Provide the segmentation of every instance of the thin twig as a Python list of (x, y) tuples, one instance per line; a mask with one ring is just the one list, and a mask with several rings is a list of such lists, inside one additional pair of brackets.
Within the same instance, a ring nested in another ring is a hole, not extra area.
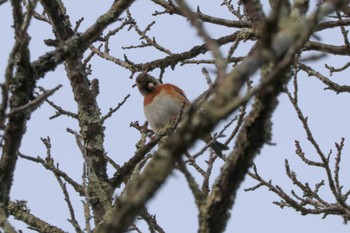
[(53, 159), (47, 160), (40, 157), (33, 157), (26, 155), (23, 154), (19, 152), (18, 155), (19, 157), (27, 160), (30, 161), (41, 164), (44, 168), (52, 172), (55, 176), (63, 178), (63, 179), (73, 187), (76, 192), (77, 192), (82, 196), (86, 195), (81, 185), (75, 181), (69, 176), (64, 172), (54, 165), (54, 163)]
[(113, 113), (114, 113), (120, 109), (120, 107), (122, 107), (130, 96), (130, 94), (129, 94), (125, 96), (123, 100), (119, 103), (118, 104), (115, 108), (110, 108), (108, 113), (104, 116), (101, 117), (101, 121), (102, 123), (107, 119), (113, 115)]
[(200, 209), (202, 205), (204, 200), (205, 200), (204, 197), (203, 193), (200, 189), (198, 184), (195, 180), (191, 173), (188, 170), (185, 163), (182, 160), (178, 162), (177, 167), (184, 175), (186, 179), (190, 189), (191, 190), (195, 200), (196, 205), (197, 203), (197, 208)]
[(78, 222), (75, 217), (75, 212), (70, 199), (69, 193), (66, 187), (66, 184), (62, 181), (60, 177), (56, 176), (57, 181), (58, 181), (64, 195), (64, 200), (66, 201), (69, 211), (71, 217), (72, 218), (68, 220), (72, 225), (77, 233), (83, 233), (83, 232)]
[(157, 231), (159, 233), (165, 233), (165, 232), (161, 226), (158, 223), (155, 215), (151, 215), (147, 210), (147, 209), (144, 208), (141, 212), (140, 215), (146, 222), (148, 225), (151, 232), (153, 232)]
[(31, 111), (41, 105), (47, 98), (53, 94), (59, 89), (63, 86), (62, 85), (58, 85), (58, 86), (50, 90), (45, 91), (44, 93), (37, 97), (32, 101), (22, 106), (13, 109), (5, 116), (9, 117), (15, 114), (20, 113), (27, 110)]

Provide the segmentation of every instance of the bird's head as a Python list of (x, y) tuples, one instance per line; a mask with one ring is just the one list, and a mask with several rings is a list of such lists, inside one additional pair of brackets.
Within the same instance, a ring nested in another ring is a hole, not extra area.
[(142, 73), (138, 75), (136, 79), (136, 84), (141, 94), (144, 95), (151, 92), (160, 84), (159, 80), (154, 77), (150, 75), (145, 73)]

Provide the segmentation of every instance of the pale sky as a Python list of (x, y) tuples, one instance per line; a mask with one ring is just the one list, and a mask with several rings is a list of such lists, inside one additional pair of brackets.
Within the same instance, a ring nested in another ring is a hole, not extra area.
[[(238, 194), (226, 232), (244, 233), (251, 232), (282, 232), (286, 233), (305, 232), (312, 233), (349, 232), (349, 226), (343, 224), (341, 217), (329, 216), (324, 220), (319, 216), (302, 216), (292, 209), (281, 209), (271, 202), (280, 200), (275, 194), (262, 188), (250, 193), (242, 190), (257, 184), (252, 178), (246, 176), (246, 180), (242, 185)], [(122, 164), (132, 156), (140, 136), (136, 130), (129, 127), (131, 121), (145, 122), (142, 107), (142, 98), (136, 88), (131, 88), (135, 81), (129, 79), (129, 72), (96, 56), (92, 59), (93, 69), (91, 77), (99, 79), (101, 93), (98, 98), (102, 113), (106, 113), (110, 107), (115, 107), (129, 92), (131, 96), (124, 106), (106, 122), (105, 148), (108, 153), (118, 164)], [(301, 181), (308, 181), (312, 186), (326, 177), (324, 171), (304, 165), (295, 154), (294, 140), (299, 140), (307, 157), (317, 159), (315, 151), (306, 140), (306, 135), (287, 96), (283, 94), (279, 97), (280, 103), (273, 117), (273, 140), (276, 146), (265, 146), (255, 161), (261, 176), (288, 190), (292, 189), (291, 182), (287, 177), (284, 168), (284, 160), (288, 159), (292, 169), (296, 171)], [(300, 107), (309, 120), (310, 126), (323, 151), (327, 154), (331, 150), (336, 153), (334, 143), (339, 142), (341, 137), (346, 138), (343, 156), (343, 167), (340, 178), (346, 188), (350, 187), (348, 166), (350, 161), (349, 142), (350, 138), (349, 127), (350, 110), (347, 106), (349, 98), (348, 94), (337, 95), (332, 92), (323, 90), (325, 86), (313, 77), (302, 75), (299, 79), (299, 95)], [(32, 213), (46, 221), (72, 233), (73, 229), (67, 220), (70, 216), (64, 198), (57, 182), (53, 175), (37, 164), (19, 158), (11, 193), (11, 199), (27, 200)], [(52, 120), (47, 119), (55, 113), (46, 103), (32, 115), (20, 151), (27, 155), (45, 157), (46, 150), (40, 138), (51, 137), (53, 158), (58, 162), (61, 168), (77, 181), (81, 181), (82, 164), (83, 160), (75, 143), (74, 137), (66, 132), (66, 127), (79, 131), (78, 124), (71, 119), (63, 117)], [(197, 232), (197, 212), (192, 195), (182, 174), (175, 171), (148, 205), (150, 213), (156, 215), (158, 222), (167, 233), (189, 232)], [(154, 11), (154, 7), (145, 7), (147, 1), (136, 1), (131, 10), (141, 29), (154, 20), (158, 20), (150, 34), (156, 36), (157, 42), (175, 52), (180, 52), (202, 43), (195, 30), (177, 16), (170, 17), (166, 16), (155, 18), (151, 15)], [(212, 68), (208, 65), (193, 65), (179, 66), (174, 71), (167, 69), (163, 80), (181, 86), (191, 101), (206, 89), (206, 82), (201, 72), (202, 67)], [(72, 24), (82, 17), (85, 18), (79, 31), (83, 31), (93, 23), (97, 17), (107, 10), (112, 1), (93, 1), (76, 0), (65, 2)], [(129, 59), (135, 62), (143, 62), (165, 56), (153, 49), (120, 50), (120, 46), (139, 45), (138, 36), (133, 32), (124, 30), (119, 36), (112, 38), (111, 53), (120, 58), (126, 53)], [(75, 111), (76, 107), (64, 68), (61, 64), (54, 72), (49, 73), (37, 84), (47, 88), (53, 88), (59, 84), (64, 85), (50, 100), (70, 111)], [(3, 55), (0, 64), (0, 69), (2, 80), (9, 53), (13, 44), (12, 22), (10, 4), (6, 3), (0, 6), (2, 39), (0, 45), (0, 50)], [(43, 39), (53, 38), (51, 30), (45, 23), (33, 21), (28, 32), (32, 37), (30, 48), (32, 61), (50, 50), (43, 43)], [(229, 18), (230, 14), (220, 5), (221, 1), (209, 1), (200, 10), (209, 14)], [(341, 66), (347, 62), (346, 57), (329, 57), (317, 63), (317, 69), (325, 75), (329, 75), (324, 66), (325, 62), (334, 66)], [(68, 185), (76, 211), (76, 216), (83, 227), (84, 220), (80, 198)], [(320, 34), (322, 40), (330, 41), (334, 44), (343, 43), (339, 29), (331, 34)], [(230, 28), (207, 28), (213, 38), (229, 34)], [(18, 221), (12, 220), (13, 225), (24, 232), (31, 232)], [(334, 75), (334, 82), (348, 83), (344, 76)], [(333, 201), (330, 191), (325, 187), (321, 193)], [(223, 163), (219, 162), (213, 176), (217, 173)], [(108, 29), (117, 28), (117, 22)], [(193, 5), (201, 4), (201, 1), (195, 1)], [(152, 73), (157, 77), (159, 69)], [(348, 69), (341, 74), (349, 74)], [(245, 50), (237, 52), (243, 54)]]

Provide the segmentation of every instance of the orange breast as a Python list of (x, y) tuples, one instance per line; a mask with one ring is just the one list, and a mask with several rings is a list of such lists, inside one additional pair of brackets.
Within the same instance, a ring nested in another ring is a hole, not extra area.
[(145, 95), (144, 100), (144, 106), (146, 106), (152, 102), (155, 97), (155, 96), (164, 94), (171, 95), (176, 99), (180, 101), (181, 103), (185, 103), (185, 105), (190, 105), (190, 101), (187, 98), (182, 90), (176, 86), (171, 84), (163, 84), (157, 86), (152, 93), (149, 93)]

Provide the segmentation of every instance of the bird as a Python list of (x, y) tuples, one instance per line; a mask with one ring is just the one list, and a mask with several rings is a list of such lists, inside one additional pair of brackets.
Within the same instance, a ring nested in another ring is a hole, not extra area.
[[(152, 129), (155, 133), (159, 133), (168, 126), (171, 122), (176, 120), (182, 112), (185, 113), (189, 110), (191, 103), (186, 96), (183, 90), (177, 86), (169, 83), (162, 84), (158, 79), (146, 73), (140, 73), (136, 79), (136, 85), (139, 91), (144, 98), (143, 104), (144, 108), (144, 114)], [(210, 134), (207, 134), (200, 139), (209, 144), (210, 146), (219, 157), (223, 158), (222, 150), (229, 150), (228, 146), (214, 139)]]

